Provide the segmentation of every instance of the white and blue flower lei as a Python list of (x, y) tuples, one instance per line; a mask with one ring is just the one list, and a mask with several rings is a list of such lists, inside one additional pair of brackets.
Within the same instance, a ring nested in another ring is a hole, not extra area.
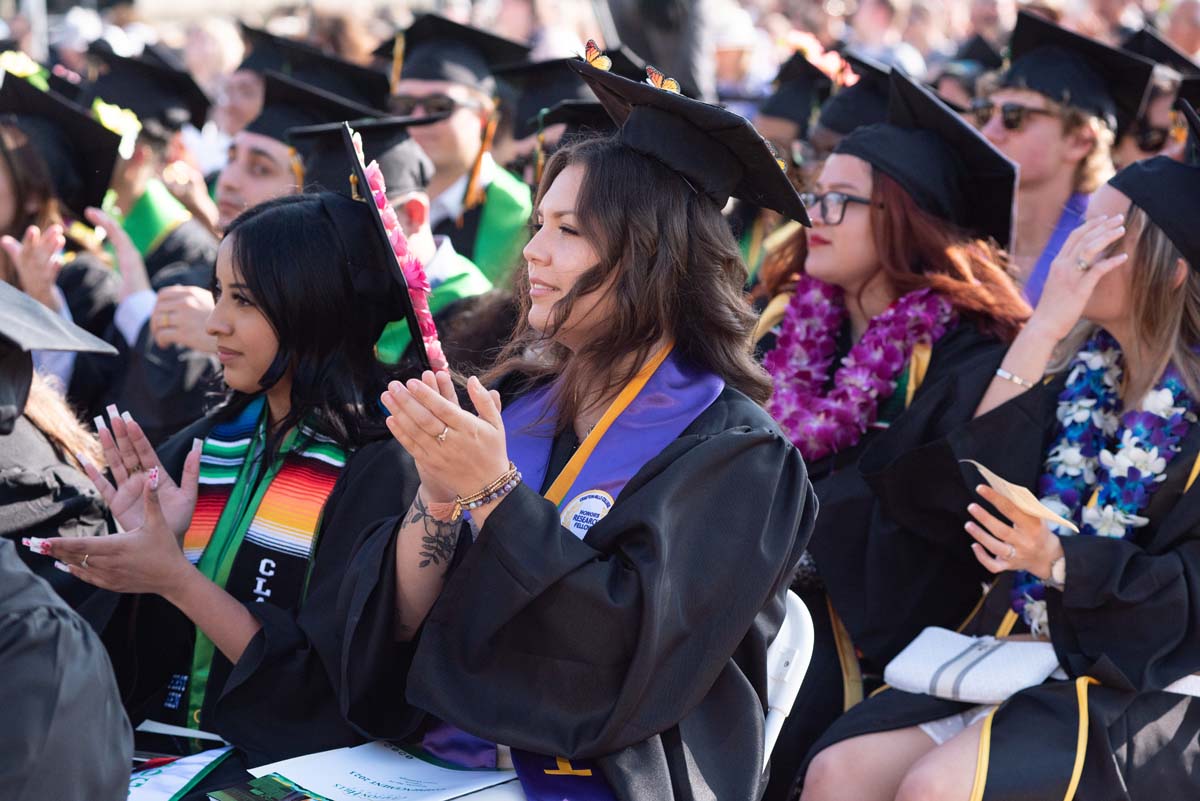
[[(1194, 406), (1174, 365), (1168, 367), (1158, 384), (1147, 395), (1140, 406), (1122, 414), (1119, 393), (1123, 373), (1119, 345), (1111, 335), (1101, 330), (1091, 337), (1071, 363), (1066, 386), (1057, 400), (1058, 435), (1044, 462), (1044, 472), (1038, 482), (1038, 493), (1043, 504), (1079, 525), (1081, 535), (1126, 538), (1150, 521), (1141, 514), (1165, 477), (1167, 466), (1179, 451), (1181, 443), (1195, 419)], [(1044, 583), (1028, 572), (1018, 571), (1011, 593), (1012, 607), (1037, 635), (1047, 630)], [(1052, 524), (1050, 529), (1060, 536), (1070, 535), (1072, 531)], [(1094, 492), (1097, 501), (1088, 504)]]

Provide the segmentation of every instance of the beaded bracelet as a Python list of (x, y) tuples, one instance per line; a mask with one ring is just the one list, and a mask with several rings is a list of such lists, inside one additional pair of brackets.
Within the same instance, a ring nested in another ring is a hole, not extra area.
[(475, 509), (505, 497), (522, 481), (522, 474), (510, 460), (508, 470), (484, 489), (467, 497), (457, 496), (453, 502), (443, 503), (432, 503), (428, 505), (429, 514), (442, 522), (456, 522), (465, 510)]
[(1002, 368), (997, 368), (995, 375), (1000, 378), (1023, 388), (1028, 389), (1032, 388), (1036, 386), (1035, 382), (1030, 382)]

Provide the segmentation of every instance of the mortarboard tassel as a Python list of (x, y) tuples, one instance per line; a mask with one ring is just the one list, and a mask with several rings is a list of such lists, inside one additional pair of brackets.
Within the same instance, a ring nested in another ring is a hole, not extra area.
[(545, 129), (544, 118), (550, 109), (542, 108), (538, 115), (538, 130), (536, 136), (534, 171), (534, 186), (540, 185), (544, 170), (546, 160), (545, 141)]
[(480, 149), (471, 168), (463, 202), (463, 210), (457, 221), (457, 227), (461, 229), (464, 224), (465, 214), (483, 202), (484, 198), (484, 191), (479, 185), (484, 155), (490, 151), (498, 125), (499, 119), (498, 108), (494, 107), (488, 116)]
[(390, 87), (392, 95), (396, 95), (403, 65), (405, 50), (405, 42), (403, 33), (397, 33), (394, 38), (390, 79)]

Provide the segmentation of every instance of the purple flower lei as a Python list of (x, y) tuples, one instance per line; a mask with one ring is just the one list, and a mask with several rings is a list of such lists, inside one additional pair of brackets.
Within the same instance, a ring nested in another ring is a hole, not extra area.
[[(1037, 491), (1043, 504), (1079, 525), (1081, 535), (1124, 539), (1150, 522), (1142, 515), (1151, 498), (1166, 477), (1166, 469), (1175, 456), (1195, 419), (1194, 406), (1177, 369), (1172, 364), (1138, 407), (1122, 411), (1118, 392), (1123, 376), (1122, 354), (1116, 340), (1102, 329), (1092, 336), (1071, 362), (1067, 383), (1059, 396), (1057, 408), (1058, 428), (1054, 442), (1046, 456)], [(1037, 634), (1048, 630), (1044, 584), (1034, 575), (1018, 570), (1010, 594), (1011, 606)], [(1071, 536), (1071, 530), (1050, 526), (1058, 536)], [(1097, 503), (1088, 505), (1093, 493)]]
[(763, 364), (773, 378), (775, 388), (768, 410), (807, 460), (814, 461), (857, 444), (877, 416), (879, 403), (894, 393), (898, 379), (918, 342), (935, 343), (946, 333), (956, 316), (949, 300), (927, 288), (905, 294), (872, 320), (860, 341), (853, 347), (834, 374), (831, 389), (825, 388), (836, 350), (836, 339), (846, 315), (841, 289), (802, 275), (783, 318), (776, 348), (767, 354)]

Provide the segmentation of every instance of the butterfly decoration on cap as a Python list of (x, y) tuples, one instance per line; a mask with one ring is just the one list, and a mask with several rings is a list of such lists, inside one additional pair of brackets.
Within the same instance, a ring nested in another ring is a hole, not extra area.
[(612, 66), (612, 60), (602, 51), (594, 40), (588, 39), (585, 50), (585, 59), (590, 66), (605, 71), (610, 71)]
[(646, 82), (655, 87), (676, 94), (681, 94), (680, 84), (674, 79), (666, 76), (656, 68), (648, 65), (646, 68), (648, 78)]

